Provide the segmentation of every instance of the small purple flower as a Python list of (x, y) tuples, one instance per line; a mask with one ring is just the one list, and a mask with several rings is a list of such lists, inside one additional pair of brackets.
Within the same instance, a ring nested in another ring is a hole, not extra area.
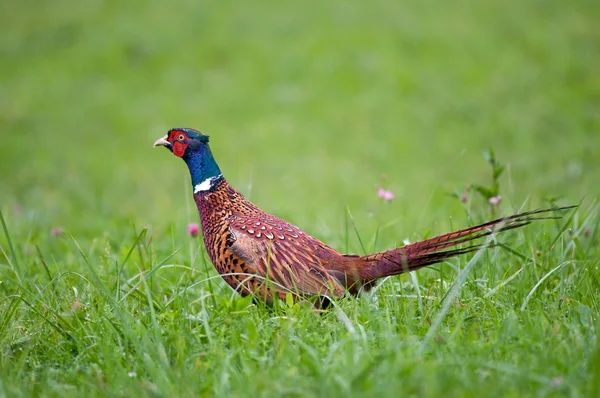
[(394, 199), (394, 195), (392, 191), (384, 190), (384, 189), (380, 187), (378, 190), (378, 196), (384, 200), (387, 201)]
[(199, 232), (199, 225), (196, 223), (190, 223), (187, 228), (189, 236), (195, 237), (198, 236)]
[(495, 206), (499, 205), (502, 200), (502, 196), (499, 195), (495, 197), (491, 197), (488, 202), (489, 202), (490, 205)]
[(460, 199), (462, 203), (466, 203), (468, 199), (468, 195), (466, 193), (462, 193), (464, 194), (461, 194)]
[(60, 236), (64, 234), (64, 231), (62, 227), (55, 227), (57, 228), (52, 228), (50, 231), (51, 236), (56, 236), (54, 237)]

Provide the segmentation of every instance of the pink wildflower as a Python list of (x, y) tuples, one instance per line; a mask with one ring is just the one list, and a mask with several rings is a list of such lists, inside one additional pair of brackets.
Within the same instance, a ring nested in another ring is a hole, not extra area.
[(55, 227), (57, 228), (52, 228), (50, 232), (51, 236), (59, 236), (63, 235), (64, 231), (62, 227)]
[(394, 195), (392, 191), (387, 191), (380, 187), (378, 190), (378, 196), (383, 199), (383, 200), (388, 201), (392, 200), (394, 197)]
[(499, 195), (495, 197), (491, 197), (489, 200), (489, 204), (493, 206), (495, 206), (499, 204), (502, 200), (502, 196)]
[(551, 382), (554, 387), (559, 387), (563, 384), (563, 380), (564, 381), (562, 377), (554, 377)]
[(196, 223), (190, 223), (187, 228), (189, 236), (195, 237), (198, 236), (199, 232), (199, 225)]
[(466, 193), (462, 193), (464, 194), (461, 194), (460, 198), (461, 202), (466, 203), (468, 199), (468, 195)]

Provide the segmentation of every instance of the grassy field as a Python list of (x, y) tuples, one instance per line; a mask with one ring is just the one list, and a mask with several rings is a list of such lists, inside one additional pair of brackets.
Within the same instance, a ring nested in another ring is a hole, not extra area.
[[(4, 222), (0, 234), (0, 396), (446, 396), (600, 396), (599, 294), (600, 100), (600, 3), (588, 0), (463, 1), (279, 2), (201, 2), (25, 1), (0, 3), (0, 208)], [(557, 204), (583, 204), (560, 221), (541, 222), (499, 238), (507, 246), (383, 281), (372, 295), (340, 299), (326, 314), (283, 303), (269, 309), (238, 297), (216, 276), (199, 238), (188, 237), (186, 224), (198, 221), (185, 165), (166, 151), (152, 148), (153, 141), (175, 126), (195, 127), (211, 136), (212, 150), (229, 181), (262, 208), (291, 222), (342, 251), (359, 254), (381, 250), (488, 219), (494, 213), (485, 200), (471, 190), (464, 205), (458, 198), (468, 184), (489, 185), (491, 171), (482, 154), (490, 147), (506, 168), (499, 180), (502, 203), (495, 215)], [(395, 199), (386, 203), (376, 195), (379, 186), (394, 192)]]

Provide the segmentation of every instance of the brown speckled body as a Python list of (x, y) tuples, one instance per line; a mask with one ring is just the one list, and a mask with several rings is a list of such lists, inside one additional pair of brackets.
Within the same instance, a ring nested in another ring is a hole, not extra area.
[[(273, 296), (285, 297), (287, 291), (301, 295), (306, 293), (341, 296), (344, 292), (344, 287), (325, 270), (320, 268), (325, 264), (346, 263), (345, 256), (307, 234), (299, 228), (283, 220), (264, 212), (243, 196), (223, 178), (211, 190), (193, 194), (199, 210), (205, 246), (213, 264), (226, 282), (242, 295), (254, 294), (270, 303)], [(305, 272), (314, 274), (319, 283), (309, 280), (307, 284), (295, 279), (295, 272)]]

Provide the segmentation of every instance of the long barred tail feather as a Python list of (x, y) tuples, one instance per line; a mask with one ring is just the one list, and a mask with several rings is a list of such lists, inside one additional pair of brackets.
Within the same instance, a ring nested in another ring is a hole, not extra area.
[(401, 247), (361, 257), (364, 265), (358, 270), (361, 280), (370, 280), (387, 276), (413, 271), (426, 266), (441, 262), (449, 258), (473, 252), (481, 249), (487, 246), (481, 244), (457, 249), (445, 250), (460, 244), (468, 242), (505, 231), (522, 227), (539, 220), (560, 219), (560, 216), (547, 215), (548, 213), (572, 209), (577, 206), (567, 206), (545, 209), (540, 209), (521, 213), (501, 218), (481, 224), (427, 239)]

